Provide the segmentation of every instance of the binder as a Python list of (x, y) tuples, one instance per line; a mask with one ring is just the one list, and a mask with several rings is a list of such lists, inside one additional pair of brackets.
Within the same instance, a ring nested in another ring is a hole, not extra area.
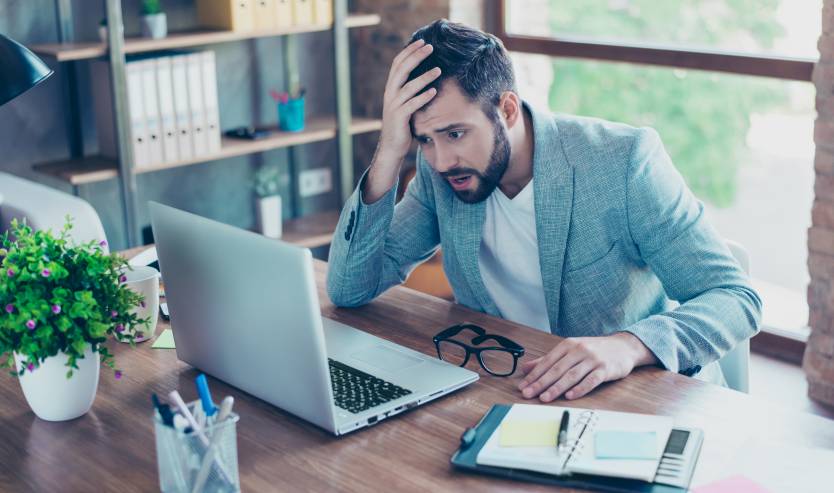
[[(115, 116), (110, 85), (110, 65), (104, 60), (95, 60), (90, 65), (94, 107), (99, 147), (99, 152), (102, 156), (115, 159), (119, 158), (118, 138), (116, 129)], [(142, 77), (136, 62), (127, 62), (126, 67), (126, 79), (128, 102), (128, 121), (135, 168), (147, 165), (147, 141), (145, 129), (144, 106), (142, 99)]]
[(171, 56), (164, 56), (156, 59), (156, 77), (159, 111), (161, 125), (164, 162), (169, 163), (177, 162), (179, 160), (177, 126), (176, 128), (176, 113), (174, 105), (174, 101), (171, 68)]
[(275, 24), (276, 28), (289, 27), (293, 25), (293, 0), (274, 0), (275, 18)]
[(254, 23), (255, 19), (252, 11), (253, 7), (253, 0), (199, 0), (197, 3), (197, 13), (198, 21), (201, 26), (236, 31), (250, 31), (254, 29), (255, 25)]
[(203, 92), (205, 115), (205, 127), (207, 146), (207, 153), (215, 154), (219, 152), (221, 147), (221, 138), (219, 122), (219, 107), (217, 86), (216, 67), (216, 59), (214, 51), (206, 51), (202, 53), (202, 74)]
[(332, 0), (312, 0), (314, 5), (314, 15), (315, 23), (319, 25), (331, 25), (333, 22), (333, 4)]
[(314, 13), (313, 0), (293, 0), (293, 21), (294, 25), (310, 25), (314, 24)]
[(252, 9), (254, 17), (253, 25), (255, 30), (269, 30), (277, 28), (276, 19), (276, 0), (250, 0), (253, 2)]
[(208, 145), (206, 129), (206, 123), (205, 104), (202, 85), (202, 53), (190, 53), (185, 55), (186, 61), (186, 68), (188, 99), (194, 156), (199, 157), (208, 153)]
[(173, 90), (178, 153), (180, 160), (187, 160), (193, 158), (194, 154), (194, 146), (191, 125), (191, 116), (189, 104), (189, 96), (186, 63), (186, 55), (171, 56), (171, 71)]
[[(509, 479), (553, 485), (561, 487), (620, 493), (627, 492), (652, 493), (687, 493), (703, 440), (703, 431), (696, 429), (674, 428), (663, 454), (654, 482), (578, 473), (557, 475), (523, 469), (483, 465), (478, 463), (478, 456), (513, 406), (505, 404), (497, 404), (492, 407), (475, 427), (467, 429), (461, 439), (461, 445), (451, 458), (452, 465), (462, 471), (490, 475)], [(673, 477), (665, 472), (671, 463), (677, 466), (682, 461), (692, 466), (687, 470)]]
[(162, 130), (157, 92), (156, 71), (156, 63), (154, 59), (146, 59), (135, 62), (139, 67), (142, 79), (142, 101), (144, 113), (147, 142), (147, 165), (157, 165), (164, 162), (162, 135)]

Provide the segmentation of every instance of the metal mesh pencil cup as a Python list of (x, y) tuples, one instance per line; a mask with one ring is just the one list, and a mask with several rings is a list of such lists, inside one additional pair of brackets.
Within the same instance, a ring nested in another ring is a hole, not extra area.
[[(238, 470), (236, 428), (239, 416), (233, 412), (221, 423), (210, 423), (203, 428), (204, 439), (194, 432), (188, 433), (166, 425), (162, 421), (159, 412), (154, 411), (154, 422), (158, 470), (161, 492), (236, 492), (240, 491)], [(191, 403), (188, 408), (193, 409), (196, 403)]]

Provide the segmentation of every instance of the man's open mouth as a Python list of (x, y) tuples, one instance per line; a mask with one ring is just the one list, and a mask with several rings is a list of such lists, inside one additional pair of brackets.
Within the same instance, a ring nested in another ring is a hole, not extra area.
[(460, 176), (446, 178), (449, 182), (453, 189), (458, 190), (466, 188), (469, 184), (472, 178), (472, 175), (464, 175)]

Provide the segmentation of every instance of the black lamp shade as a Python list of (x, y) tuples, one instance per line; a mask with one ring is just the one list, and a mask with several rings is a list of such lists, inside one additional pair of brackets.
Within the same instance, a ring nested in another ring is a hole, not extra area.
[(0, 106), (38, 84), (54, 73), (44, 62), (24, 46), (0, 33)]

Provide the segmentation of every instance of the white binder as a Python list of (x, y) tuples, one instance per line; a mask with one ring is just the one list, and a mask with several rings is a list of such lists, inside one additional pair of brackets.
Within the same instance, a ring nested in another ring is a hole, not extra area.
[(194, 149), (195, 158), (209, 153), (206, 128), (205, 107), (202, 84), (202, 53), (191, 53), (186, 55), (186, 67), (188, 86), (188, 95), (192, 133)]
[(142, 98), (144, 111), (147, 141), (147, 156), (149, 165), (158, 165), (164, 163), (162, 136), (162, 130), (157, 92), (156, 73), (156, 63), (154, 59), (146, 59), (137, 62), (142, 79)]
[[(142, 66), (137, 61), (126, 63), (126, 76), (131, 136), (133, 144), (134, 166), (138, 168), (145, 166), (150, 162), (149, 150), (145, 115), (144, 115)], [(104, 97), (109, 97), (110, 93), (105, 93)], [(116, 149), (114, 155), (118, 154)]]
[(191, 124), (191, 115), (189, 103), (189, 87), (187, 78), (186, 55), (171, 56), (171, 70), (173, 89), (175, 117), (177, 132), (178, 153), (180, 160), (186, 160), (191, 159), (194, 155), (194, 147)]
[(176, 120), (171, 72), (171, 57), (165, 56), (155, 59), (156, 65), (156, 78), (160, 120), (161, 124), (164, 162), (169, 163), (175, 162), (179, 160)]
[(219, 152), (221, 147), (221, 138), (219, 122), (218, 96), (217, 85), (215, 53), (212, 51), (206, 51), (202, 53), (202, 75), (206, 130), (207, 153), (213, 154)]
[[(90, 65), (94, 107), (99, 147), (99, 152), (102, 156), (118, 160), (119, 154), (118, 141), (110, 81), (110, 64), (102, 60), (95, 60)], [(125, 67), (128, 104), (128, 117), (134, 163), (135, 167), (139, 168), (148, 164), (147, 138), (145, 124), (141, 67), (134, 61), (129, 61)]]

